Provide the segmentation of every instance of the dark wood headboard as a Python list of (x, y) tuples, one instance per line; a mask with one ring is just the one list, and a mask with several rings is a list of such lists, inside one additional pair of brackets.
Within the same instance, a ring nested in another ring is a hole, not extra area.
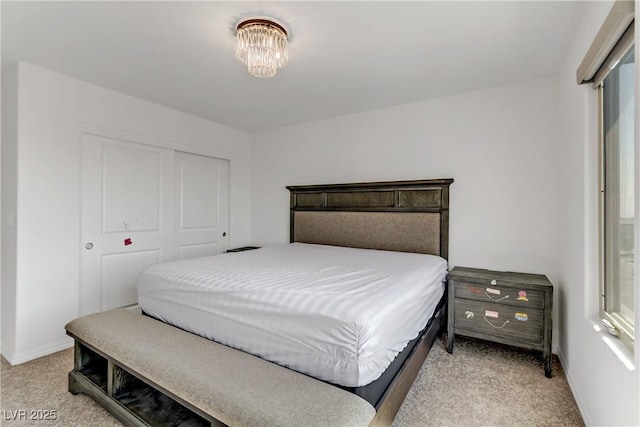
[(290, 242), (309, 243), (432, 254), (448, 259), (449, 235), (449, 188), (454, 179), (425, 180), (316, 185), (286, 186), (290, 193)]

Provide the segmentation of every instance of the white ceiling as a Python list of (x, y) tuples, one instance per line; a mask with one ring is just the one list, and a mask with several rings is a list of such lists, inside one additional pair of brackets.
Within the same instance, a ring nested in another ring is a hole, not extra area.
[[(152, 1), (130, 2), (2, 2), (2, 66), (18, 61), (27, 62), (194, 115), (251, 132), (411, 102), (552, 75), (558, 70), (586, 2), (572, 1), (497, 1), (329, 2), (325, 1), (309, 2), (174, 2)], [(258, 15), (274, 17), (289, 30), (289, 62), (273, 79), (252, 78), (235, 58), (234, 26), (242, 18)]]

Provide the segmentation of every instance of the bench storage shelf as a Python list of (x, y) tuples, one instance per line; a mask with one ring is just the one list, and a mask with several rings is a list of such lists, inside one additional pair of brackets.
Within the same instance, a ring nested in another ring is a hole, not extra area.
[(244, 426), (265, 425), (278, 426), (322, 425), (368, 426), (376, 414), (375, 409), (363, 399), (346, 391), (234, 349), (229, 348), (145, 316), (133, 309), (116, 309), (79, 318), (66, 325), (67, 332), (75, 341), (74, 369), (69, 373), (69, 391), (74, 394), (81, 393), (88, 395), (127, 426), (221, 426), (225, 425)]
[(199, 415), (194, 409), (179, 403), (170, 393), (163, 393), (120, 366), (107, 356), (100, 355), (97, 351), (92, 350), (89, 346), (76, 339), (75, 348), (75, 369), (69, 373), (69, 389), (73, 394), (82, 393), (89, 395), (125, 424), (135, 426), (145, 425), (156, 426), (169, 426), (187, 425), (195, 427), (203, 426), (218, 426), (223, 424), (214, 419)]

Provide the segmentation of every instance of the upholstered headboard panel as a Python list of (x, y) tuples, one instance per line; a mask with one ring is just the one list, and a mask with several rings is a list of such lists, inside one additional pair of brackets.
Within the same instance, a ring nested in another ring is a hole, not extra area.
[(448, 258), (448, 233), (449, 187), (453, 179), (436, 180), (403, 181), (347, 184), (296, 186), (287, 187), (291, 192), (291, 215), (290, 242), (309, 243), (432, 254)]
[[(361, 212), (323, 212), (301, 211), (295, 213), (294, 241), (298, 242), (375, 249), (432, 254), (440, 255), (440, 215), (431, 213)], [(415, 232), (421, 229), (424, 234)]]

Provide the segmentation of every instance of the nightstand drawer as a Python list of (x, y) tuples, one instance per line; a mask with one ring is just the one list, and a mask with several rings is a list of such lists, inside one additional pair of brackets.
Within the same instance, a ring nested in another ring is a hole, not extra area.
[(527, 343), (534, 346), (542, 346), (543, 340), (543, 324), (544, 319), (543, 310), (531, 309), (487, 302), (481, 302), (459, 299), (455, 303), (455, 331), (463, 333), (463, 330), (473, 331), (513, 340), (514, 342)]
[(469, 299), (486, 302), (492, 302), (511, 305), (525, 308), (544, 309), (544, 292), (535, 290), (510, 286), (492, 285), (489, 283), (482, 283), (462, 282), (456, 281), (455, 286), (455, 297)]

